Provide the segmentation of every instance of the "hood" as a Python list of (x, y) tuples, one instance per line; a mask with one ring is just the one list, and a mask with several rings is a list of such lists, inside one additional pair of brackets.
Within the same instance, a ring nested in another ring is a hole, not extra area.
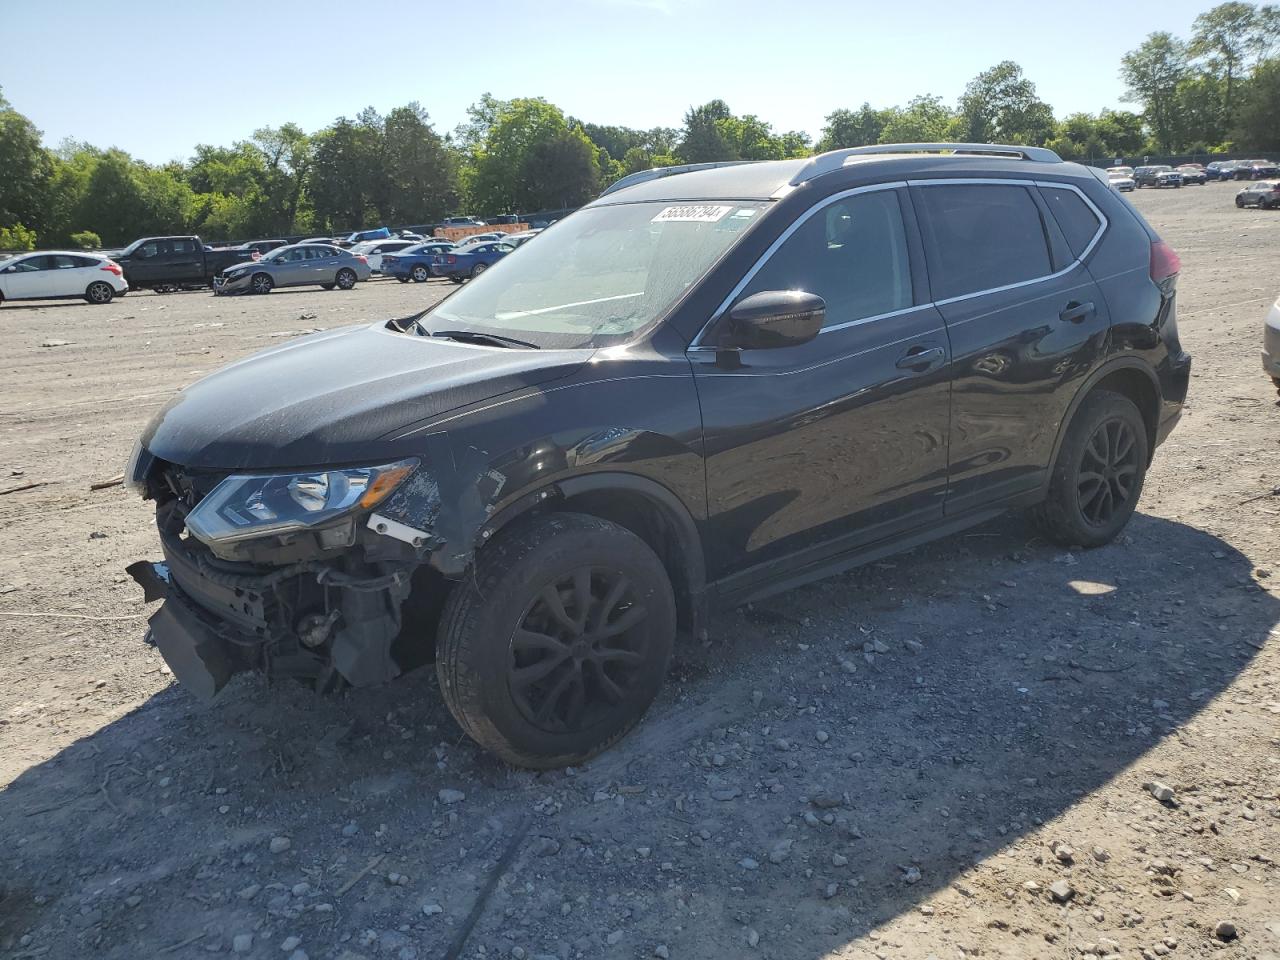
[(537, 350), (496, 348), (397, 333), (380, 324), (338, 329), (300, 338), (232, 363), (181, 391), (154, 417), (143, 434), (142, 443), (156, 457), (189, 467), (205, 469), (269, 469), (378, 462), (419, 453), (413, 438), (393, 442), (384, 438), (389, 434), (457, 408), (567, 376), (590, 358), (592, 350)]

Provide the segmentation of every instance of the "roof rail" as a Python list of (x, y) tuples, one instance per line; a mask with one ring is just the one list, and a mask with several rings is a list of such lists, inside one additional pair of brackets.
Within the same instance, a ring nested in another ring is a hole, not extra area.
[(948, 152), (957, 154), (1006, 157), (1041, 163), (1058, 163), (1062, 160), (1057, 153), (1047, 148), (1015, 145), (937, 142), (933, 143), (880, 144), (851, 148), (823, 153), (811, 159), (789, 182), (793, 186), (822, 175), (842, 168), (851, 159), (867, 155), (909, 153), (933, 153)]
[(599, 196), (603, 197), (622, 189), (644, 182), (668, 176), (701, 170), (759, 162), (755, 161), (737, 160), (733, 161), (704, 162), (652, 168), (630, 174), (619, 179), (606, 188)]

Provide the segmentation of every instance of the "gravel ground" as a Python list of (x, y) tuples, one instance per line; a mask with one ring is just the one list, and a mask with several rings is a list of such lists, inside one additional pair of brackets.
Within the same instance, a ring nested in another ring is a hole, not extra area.
[(142, 642), (149, 608), (123, 567), (159, 555), (148, 507), (116, 487), (91, 492), (89, 484), (117, 474), (141, 425), (175, 388), (229, 360), (299, 332), (418, 310), (449, 288), (376, 281), (349, 292), (279, 291), (266, 298), (217, 299), (204, 294), (132, 295), (105, 308), (77, 303), (0, 308), (6, 356), (0, 419), (0, 958), (189, 958), (229, 952), (252, 958), (667, 958), (1280, 957), (1280, 543), (1280, 497), (1262, 497), (1280, 477), (1280, 410), (1258, 360), (1261, 316), (1280, 288), (1280, 213), (1234, 210), (1228, 184), (1135, 194), (1134, 201), (1183, 256), (1180, 327), (1195, 364), (1188, 414), (1156, 459), (1138, 515), (1117, 544), (1087, 553), (1052, 549), (1018, 516), (716, 618), (709, 643), (680, 649), (667, 688), (638, 732), (586, 768), (538, 775), (506, 768), (469, 744), (446, 712), (428, 668), (385, 688), (324, 697), (242, 676), (207, 708), (175, 686), (156, 652)]

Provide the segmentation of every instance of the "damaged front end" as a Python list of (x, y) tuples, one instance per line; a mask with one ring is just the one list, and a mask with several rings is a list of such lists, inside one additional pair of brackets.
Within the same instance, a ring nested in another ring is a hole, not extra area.
[[(165, 562), (164, 605), (150, 620), (151, 636), (178, 681), (205, 699), (213, 697), (235, 673), (254, 669), (272, 678), (293, 677), (323, 689), (380, 684), (430, 657), (432, 639), (407, 603), (411, 590), (428, 597), (443, 592), (422, 580), (440, 576), (422, 563), (432, 544), (427, 534), (400, 524), (393, 532), (374, 510), (415, 474), (416, 459), (378, 466), (280, 474), (231, 474), (191, 470), (156, 460), (131, 466), (131, 482), (157, 503), (157, 521)], [(129, 570), (147, 589), (158, 586), (150, 571), (137, 564)], [(407, 485), (423, 497), (423, 480)]]

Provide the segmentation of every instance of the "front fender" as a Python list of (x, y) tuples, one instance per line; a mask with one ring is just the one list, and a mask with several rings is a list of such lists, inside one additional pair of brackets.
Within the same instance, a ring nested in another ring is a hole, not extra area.
[(550, 498), (567, 498), (588, 491), (613, 489), (644, 495), (677, 517), (682, 540), (701, 546), (695, 529), (706, 512), (705, 477), (701, 445), (701, 421), (692, 379), (685, 363), (683, 375), (644, 373), (568, 382), (508, 398), (439, 421), (418, 433), (424, 466), (418, 477), (398, 489), (369, 521), (376, 531), (379, 519), (391, 521), (387, 531), (408, 530), (402, 538), (414, 543), (426, 561), (447, 577), (460, 578), (470, 566), (475, 549), (509, 521)]

